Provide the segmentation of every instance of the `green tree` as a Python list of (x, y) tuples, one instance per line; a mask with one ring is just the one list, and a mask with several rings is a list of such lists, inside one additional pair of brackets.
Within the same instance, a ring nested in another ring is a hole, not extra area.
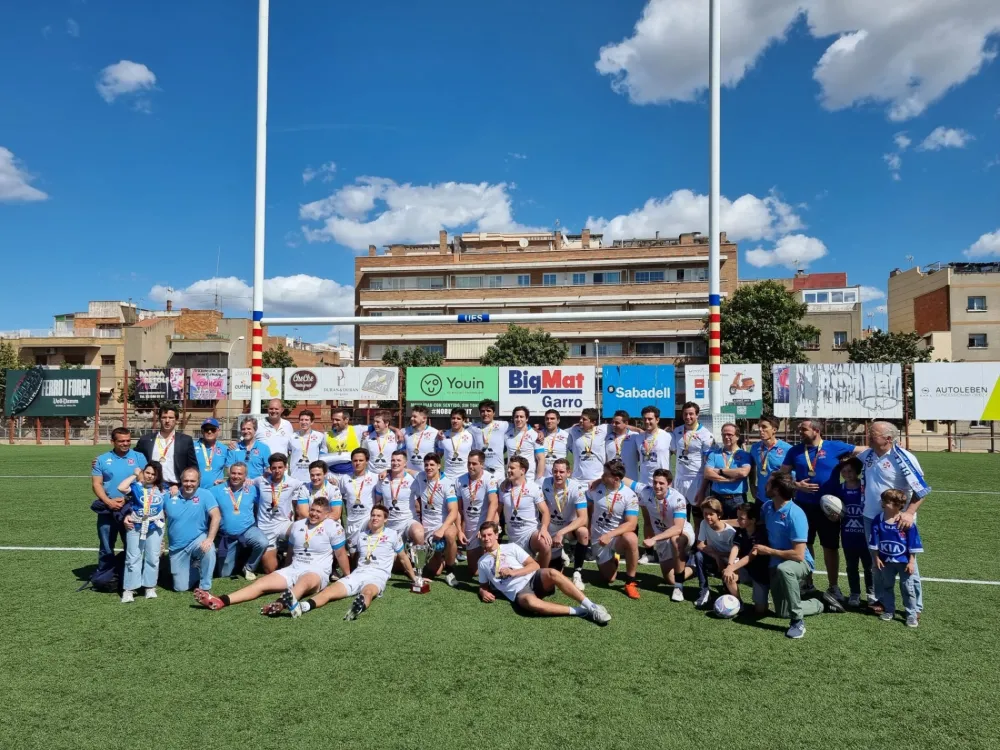
[[(388, 349), (382, 357), (382, 365), (399, 368), (399, 392), (405, 396), (406, 376), (406, 369), (412, 367), (435, 367), (443, 365), (443, 355), (439, 353), (430, 353), (421, 348), (411, 347), (404, 350)], [(395, 400), (379, 401), (380, 408), (395, 409), (399, 407), (399, 402)]]
[[(762, 368), (762, 391), (765, 410), (773, 409), (772, 365), (785, 363), (791, 364), (807, 362), (804, 352), (804, 344), (819, 335), (819, 330), (802, 322), (807, 310), (806, 304), (799, 302), (788, 289), (776, 281), (766, 280), (742, 286), (721, 303), (721, 319), (722, 362), (726, 364), (760, 364)], [(708, 339), (708, 322), (706, 318), (704, 336)]]
[(888, 332), (874, 329), (866, 338), (853, 340), (847, 345), (850, 363), (899, 363), (907, 373), (904, 377), (909, 416), (915, 415), (915, 392), (913, 387), (912, 364), (918, 362), (932, 362), (933, 347), (925, 347), (921, 336), (915, 332)]
[(506, 332), (499, 336), (480, 359), (480, 364), (484, 366), (508, 367), (529, 366), (559, 366), (568, 355), (570, 349), (566, 343), (554, 337), (541, 327), (534, 330), (511, 323)]
[[(284, 380), (284, 370), (288, 368), (292, 368), (296, 367), (293, 357), (283, 344), (279, 344), (262, 352), (262, 366), (265, 368), (282, 368), (282, 380)], [(284, 409), (289, 411), (295, 408), (298, 402), (297, 400), (283, 400), (283, 405)], [(261, 413), (266, 413), (266, 406), (268, 399), (262, 399), (261, 406)]]
[(29, 365), (20, 359), (19, 351), (12, 342), (0, 341), (0, 414), (3, 410), (5, 401), (6, 379), (6, 375), (5, 371), (9, 369), (26, 369)]

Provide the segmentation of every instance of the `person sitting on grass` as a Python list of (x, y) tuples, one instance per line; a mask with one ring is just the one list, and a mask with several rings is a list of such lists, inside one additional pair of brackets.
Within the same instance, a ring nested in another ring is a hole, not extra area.
[(898, 573), (903, 604), (906, 614), (906, 627), (918, 628), (919, 620), (916, 594), (913, 582), (916, 566), (916, 554), (924, 551), (916, 523), (912, 523), (903, 530), (899, 522), (901, 513), (908, 500), (908, 493), (897, 489), (889, 489), (882, 493), (882, 511), (873, 521), (869, 546), (875, 557), (875, 583), (878, 601), (885, 607), (879, 618), (884, 621), (893, 621), (895, 614), (895, 581)]
[(708, 605), (711, 594), (708, 578), (709, 575), (721, 576), (721, 572), (728, 564), (734, 536), (736, 532), (732, 525), (723, 520), (724, 505), (719, 499), (712, 497), (701, 503), (702, 520), (698, 532), (696, 550), (694, 557), (695, 567), (699, 580), (700, 590), (695, 602), (696, 607), (700, 608)]
[[(551, 568), (543, 568), (519, 545), (510, 543), (501, 545), (498, 540), (499, 526), (496, 522), (488, 521), (481, 524), (479, 533), (484, 553), (478, 562), (479, 598), (484, 603), (493, 603), (496, 599), (495, 592), (499, 592), (524, 611), (540, 616), (576, 616), (586, 618), (602, 626), (610, 622), (611, 617), (605, 608), (592, 602), (563, 574)], [(543, 600), (554, 593), (557, 588), (565, 595), (578, 603), (573, 607), (547, 602)]]
[(121, 481), (116, 489), (128, 498), (129, 526), (126, 536), (126, 555), (121, 603), (130, 603), (134, 601), (134, 593), (142, 584), (147, 599), (157, 598), (156, 592), (164, 524), (163, 508), (164, 500), (162, 469), (159, 462), (152, 461), (143, 468), (135, 468), (134, 475)]
[(865, 533), (864, 515), (865, 499), (860, 477), (863, 471), (863, 462), (853, 455), (843, 460), (840, 467), (841, 486), (833, 493), (842, 501), (843, 509), (841, 519), (841, 544), (844, 554), (846, 571), (850, 591), (847, 606), (854, 608), (860, 607), (861, 583), (859, 572), (859, 563), (863, 570), (867, 598), (870, 602), (875, 602), (872, 571), (872, 562)]
[(722, 578), (728, 593), (742, 600), (739, 593), (739, 584), (751, 585), (754, 611), (757, 616), (766, 615), (768, 610), (769, 578), (768, 562), (765, 558), (751, 554), (755, 545), (767, 545), (768, 541), (766, 529), (760, 519), (760, 503), (745, 503), (737, 509), (737, 517), (738, 527), (733, 538), (728, 564), (722, 572)]
[[(164, 510), (167, 526), (169, 560), (174, 590), (178, 592), (191, 590), (192, 579), (197, 577), (201, 589), (207, 590), (211, 589), (216, 559), (215, 541), (221, 522), (221, 514), (211, 490), (200, 488), (200, 471), (190, 467), (182, 471), (179, 492), (172, 487), (170, 497), (165, 501)], [(126, 519), (126, 527), (130, 528), (130, 522)]]
[(318, 591), (328, 583), (335, 555), (342, 569), (349, 570), (349, 563), (345, 549), (346, 542), (340, 522), (329, 520), (330, 506), (328, 498), (318, 497), (310, 504), (307, 517), (294, 521), (285, 533), (292, 557), (289, 565), (261, 577), (231, 594), (218, 597), (200, 588), (195, 590), (194, 597), (199, 604), (211, 610), (219, 610), (227, 606), (251, 601), (267, 593), (283, 592), (279, 607), (268, 605), (261, 609), (261, 614), (272, 615), (289, 608), (293, 617), (298, 615), (293, 604), (302, 596)]
[(646, 486), (634, 481), (630, 486), (637, 492), (643, 516), (646, 538), (642, 541), (645, 548), (655, 550), (665, 580), (673, 587), (671, 598), (673, 602), (684, 602), (683, 585), (685, 579), (693, 575), (693, 571), (687, 564), (689, 550), (695, 543), (695, 535), (692, 525), (687, 520), (687, 502), (683, 494), (672, 487), (673, 475), (669, 469), (656, 469), (652, 475), (652, 483)]

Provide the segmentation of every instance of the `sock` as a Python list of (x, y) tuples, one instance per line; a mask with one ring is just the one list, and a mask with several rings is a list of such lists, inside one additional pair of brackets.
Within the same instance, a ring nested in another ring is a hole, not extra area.
[(574, 551), (573, 555), (574, 559), (573, 565), (575, 570), (582, 570), (584, 566), (587, 553), (587, 547), (577, 541), (574, 547)]
[(631, 583), (635, 581), (635, 577), (626, 573), (622, 576), (625, 583)]
[(299, 604), (300, 609), (303, 614), (308, 612), (316, 607), (315, 603), (313, 599), (309, 599), (301, 602)]
[(580, 604), (583, 607), (588, 609), (595, 606), (592, 601), (585, 597)]
[(445, 564), (444, 568), (444, 572), (447, 574), (452, 574), (454, 573), (454, 569), (452, 565)]
[(562, 559), (561, 555), (555, 554), (551, 559), (548, 568), (558, 571), (562, 571), (564, 567), (564, 563)]
[(679, 575), (675, 573), (675, 579), (674, 588), (683, 588), (683, 580), (678, 581), (678, 577), (682, 579), (683, 575), (684, 574)]
[(583, 617), (589, 611), (584, 605), (570, 607), (570, 611), (573, 616)]
[(229, 606), (230, 604), (230, 600), (229, 595), (221, 595), (223, 596), (219, 597), (224, 606)]

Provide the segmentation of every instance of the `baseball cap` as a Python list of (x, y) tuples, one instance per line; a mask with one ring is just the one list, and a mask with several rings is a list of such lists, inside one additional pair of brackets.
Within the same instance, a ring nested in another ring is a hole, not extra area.
[(213, 418), (208, 418), (202, 423), (201, 427), (203, 428), (207, 426), (211, 426), (219, 429), (219, 423), (217, 419)]

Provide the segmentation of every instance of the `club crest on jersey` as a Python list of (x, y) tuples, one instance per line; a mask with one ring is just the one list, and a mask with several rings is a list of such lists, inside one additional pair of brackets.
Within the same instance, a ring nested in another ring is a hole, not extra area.
[[(127, 461), (128, 465), (130, 465), (130, 466), (135, 464), (135, 462), (134, 458), (128, 458)], [(108, 463), (111, 463), (111, 461), (109, 458)]]

